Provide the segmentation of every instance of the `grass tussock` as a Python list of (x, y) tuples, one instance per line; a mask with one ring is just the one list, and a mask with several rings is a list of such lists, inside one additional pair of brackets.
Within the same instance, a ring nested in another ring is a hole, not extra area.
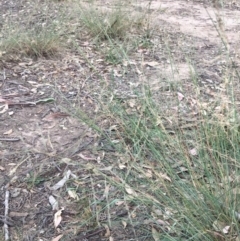
[[(44, 4), (43, 2), (41, 6), (42, 10), (39, 14), (38, 8), (33, 7), (31, 14), (27, 15), (27, 13), (19, 12), (19, 20), (13, 20), (7, 17), (3, 23), (1, 31), (2, 34), (0, 40), (0, 50), (2, 58), (11, 59), (11, 56), (18, 56), (20, 57), (25, 56), (37, 59), (37, 58), (42, 57), (49, 58), (55, 56), (60, 53), (64, 52), (66, 46), (65, 44), (67, 40), (66, 34), (67, 30), (66, 25), (69, 24), (70, 18), (68, 11), (67, 6), (60, 6), (56, 3), (50, 3)], [(58, 7), (57, 10), (53, 11), (54, 6)]]
[(128, 163), (131, 173), (122, 173), (122, 179), (136, 191), (135, 200), (143, 205), (150, 206), (155, 210), (160, 210), (161, 215), (150, 218), (162, 220), (158, 228), (162, 230), (160, 233), (161, 240), (179, 240), (180, 236), (184, 240), (217, 240), (217, 232), (229, 224), (232, 230), (222, 235), (226, 238), (239, 232), (238, 218), (240, 204), (236, 194), (236, 188), (239, 184), (239, 175), (240, 173), (238, 161), (240, 157), (239, 144), (239, 139), (240, 135), (239, 130), (236, 126), (230, 129), (216, 121), (203, 118), (197, 129), (188, 130), (186, 131), (179, 129), (170, 134), (167, 130), (156, 124), (158, 120), (157, 116), (164, 116), (154, 105), (150, 98), (141, 102), (144, 107), (141, 113), (129, 115), (124, 109), (122, 103), (116, 102), (111, 106), (111, 111), (124, 131), (121, 135), (125, 148), (133, 160)]
[(90, 34), (98, 39), (102, 40), (119, 38), (123, 38), (127, 32), (131, 29), (131, 24), (129, 16), (125, 13), (121, 11), (116, 11), (104, 12), (100, 12), (100, 11), (90, 7), (81, 7), (80, 10), (80, 18), (84, 25), (88, 30)]
[(141, 14), (135, 14), (132, 10), (128, 8), (127, 4), (125, 5), (121, 3), (118, 3), (119, 6), (114, 7), (114, 9), (102, 8), (101, 9), (93, 5), (89, 5), (85, 6), (80, 4), (78, 10), (80, 22), (83, 24), (90, 34), (93, 37), (100, 40), (110, 40), (117, 39), (123, 40), (130, 36), (133, 31), (139, 30), (144, 28), (146, 21), (147, 17), (145, 11)]
[(56, 34), (53, 34), (47, 31), (44, 31), (39, 33), (35, 32), (29, 32), (23, 33), (25, 32), (14, 33), (12, 34), (6, 38), (0, 43), (0, 47), (1, 51), (5, 56), (10, 55), (18, 55), (30, 57), (34, 58), (45, 57), (47, 58), (52, 57), (61, 52), (63, 45), (62, 46), (62, 41), (60, 36)]
[(95, 3), (83, 4), (77, 4), (75, 15), (79, 22), (79, 26), (84, 27), (79, 31), (79, 35), (81, 35), (84, 28), (89, 36), (90, 35), (97, 48), (105, 57), (106, 62), (115, 65), (121, 63), (129, 57), (130, 53), (140, 46), (146, 45), (150, 46), (150, 39), (153, 31), (153, 27), (151, 24), (151, 16), (148, 11), (150, 4), (144, 9), (140, 13), (136, 13), (127, 3), (117, 1), (112, 4), (112, 8), (104, 7), (98, 7)]

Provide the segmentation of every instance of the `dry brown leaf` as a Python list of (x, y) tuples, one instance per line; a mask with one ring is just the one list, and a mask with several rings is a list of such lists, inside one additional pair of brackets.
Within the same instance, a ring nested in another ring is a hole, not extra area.
[(136, 100), (135, 99), (132, 99), (128, 100), (128, 106), (132, 108), (135, 107), (136, 103)]
[(106, 185), (105, 188), (103, 196), (103, 198), (104, 200), (107, 196), (108, 198), (109, 188), (110, 190), (110, 185)]
[(184, 99), (184, 95), (181, 93), (179, 92), (177, 93), (179, 102), (183, 100)]
[(231, 226), (225, 224), (225, 223), (218, 220), (215, 220), (213, 223), (213, 227), (215, 231), (220, 232), (224, 234), (228, 234), (230, 230)]
[(197, 156), (198, 154), (198, 152), (196, 148), (192, 148), (194, 149), (189, 150), (189, 154), (191, 154), (193, 156)]
[(231, 226), (225, 226), (222, 231), (224, 234), (228, 234), (230, 230)]
[(123, 202), (125, 201), (119, 200), (115, 202), (115, 205), (119, 206), (125, 203)]
[(68, 170), (64, 176), (63, 179), (62, 179), (51, 188), (51, 189), (55, 191), (64, 186), (64, 185), (69, 179), (71, 174), (72, 174), (70, 170)]
[(110, 237), (111, 233), (109, 228), (108, 225), (104, 224), (103, 223), (104, 228), (105, 226), (106, 232), (104, 236), (105, 237)]
[(0, 105), (0, 109), (2, 109), (0, 112), (0, 114), (5, 113), (8, 109), (8, 104), (7, 103), (5, 104), (1, 106)]
[(14, 188), (10, 190), (11, 196), (11, 197), (15, 198), (19, 196), (21, 193), (22, 189), (20, 188)]
[(88, 103), (92, 105), (94, 103), (91, 97), (87, 96), (86, 98), (85, 96), (85, 99)]
[(53, 241), (59, 241), (63, 236), (63, 234), (59, 235), (56, 237), (51, 240)]
[(128, 185), (126, 185), (125, 188), (126, 192), (131, 195), (136, 196), (137, 196), (136, 192)]
[(163, 226), (170, 226), (170, 223), (166, 221), (159, 219), (155, 221), (157, 222), (157, 223)]
[(38, 89), (39, 88), (32, 88), (30, 91), (35, 94), (37, 93)]
[(77, 155), (82, 158), (82, 159), (87, 161), (96, 160), (96, 158), (88, 157), (84, 156), (81, 152), (80, 154)]
[(101, 158), (99, 155), (96, 159), (97, 163), (100, 164), (102, 159)]
[(162, 210), (153, 208), (153, 210), (152, 210), (156, 215), (160, 216), (164, 215), (163, 214)]
[(57, 200), (51, 195), (49, 197), (49, 203), (51, 204), (52, 208), (52, 210), (58, 210), (59, 209)]
[(160, 234), (153, 226), (152, 228), (152, 236), (155, 241), (160, 241), (161, 239), (160, 238)]
[(158, 177), (166, 180), (170, 182), (172, 182), (170, 177), (168, 177), (168, 175), (164, 173), (160, 173), (154, 172), (157, 177), (158, 175)]
[(63, 158), (62, 157), (61, 162), (68, 164), (69, 164), (73, 161), (69, 158)]
[(146, 177), (148, 178), (152, 178), (153, 174), (152, 176), (152, 171), (151, 170), (147, 170), (145, 173)]
[(132, 219), (133, 218), (136, 218), (137, 214), (136, 216), (136, 212), (133, 211), (131, 214)]
[(62, 211), (65, 209), (63, 208), (62, 208), (54, 214), (54, 227), (57, 228), (61, 222), (62, 220), (62, 216), (61, 218)]
[(111, 171), (113, 167), (114, 166), (108, 166), (110, 167), (99, 168), (100, 171)]
[(151, 67), (155, 67), (159, 65), (159, 63), (155, 61), (150, 61), (152, 62), (147, 62), (145, 63), (146, 65)]
[(76, 200), (79, 200), (79, 198), (75, 190), (68, 190), (68, 195), (72, 198)]
[(170, 220), (175, 212), (176, 214), (177, 212), (177, 210), (173, 210), (172, 208), (166, 207), (165, 209), (165, 213), (163, 215), (164, 220)]
[(126, 165), (119, 163), (118, 165), (120, 170), (127, 168), (126, 167)]
[(208, 230), (206, 231), (209, 233), (215, 238), (220, 241), (225, 241), (226, 240), (224, 236), (217, 232)]
[(3, 133), (4, 135), (8, 135), (12, 134), (13, 130), (11, 129)]
[(123, 225), (124, 230), (125, 229), (127, 225), (127, 222), (123, 220), (121, 222)]

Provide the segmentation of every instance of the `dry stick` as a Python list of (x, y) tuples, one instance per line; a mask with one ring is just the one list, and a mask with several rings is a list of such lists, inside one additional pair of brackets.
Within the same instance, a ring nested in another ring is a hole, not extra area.
[[(107, 214), (108, 222), (110, 229), (112, 227), (111, 220), (110, 208), (109, 201), (109, 194), (108, 196), (109, 192), (106, 192), (106, 196), (105, 196), (107, 204), (108, 204), (107, 207)], [(106, 179), (105, 178), (105, 188), (107, 185)]]
[(5, 69), (3, 69), (3, 82), (1, 86), (0, 85), (1, 89), (3, 89), (4, 85), (5, 85), (6, 79)]
[(99, 216), (96, 203), (97, 203), (96, 200), (96, 195), (93, 182), (92, 177), (91, 175), (90, 177), (91, 181), (92, 191), (94, 202), (94, 206), (93, 204), (94, 211), (96, 215), (96, 221), (99, 227), (101, 226), (99, 220)]
[[(8, 217), (9, 203), (9, 197), (8, 184), (4, 187), (6, 188), (5, 197), (5, 203), (4, 201), (5, 207), (5, 212), (4, 217), (6, 221)], [(4, 222), (4, 226), (5, 240), (9, 240), (9, 235), (8, 226), (7, 222)]]

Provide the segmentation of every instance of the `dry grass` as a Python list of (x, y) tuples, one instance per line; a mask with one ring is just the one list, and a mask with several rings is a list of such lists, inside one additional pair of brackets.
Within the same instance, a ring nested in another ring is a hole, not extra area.
[(144, 12), (141, 16), (137, 15), (130, 10), (129, 10), (127, 6), (116, 6), (115, 9), (107, 9), (109, 8), (102, 9), (98, 8), (93, 5), (89, 4), (88, 6), (80, 5), (78, 10), (80, 20), (91, 35), (93, 37), (97, 39), (104, 40), (109, 40), (118, 39), (123, 40), (130, 36), (134, 29), (134, 27), (136, 31), (136, 25), (140, 26), (144, 20), (144, 16), (143, 18)]
[(12, 33), (9, 37), (4, 39), (0, 44), (1, 54), (2, 52), (2, 57), (7, 57), (12, 55), (16, 55), (25, 56), (33, 58), (45, 57), (47, 58), (52, 57), (57, 55), (55, 54), (61, 53), (63, 49), (62, 38), (56, 34), (53, 34), (47, 31), (45, 32), (37, 33), (33, 32), (23, 33)]
[[(84, 29), (85, 47), (95, 51), (99, 59), (104, 54), (108, 64), (112, 64), (110, 73), (107, 77), (112, 80), (102, 81), (100, 87), (93, 83), (92, 88), (88, 87), (84, 93), (84, 100), (92, 105), (96, 102), (98, 106), (92, 111), (86, 107), (86, 112), (78, 107), (80, 102), (74, 104), (58, 91), (62, 103), (67, 103), (64, 110), (87, 126), (86, 136), (93, 138), (95, 142), (91, 151), (100, 158), (90, 159), (82, 153), (81, 161), (56, 159), (53, 164), (48, 162), (33, 166), (33, 170), (24, 181), (28, 189), (37, 188), (51, 176), (51, 181), (57, 183), (60, 178), (54, 173), (71, 168), (78, 174), (77, 178), (66, 183), (66, 189), (59, 191), (58, 198), (77, 211), (76, 222), (64, 223), (63, 227), (69, 228), (65, 238), (69, 241), (71, 232), (85, 233), (81, 230), (95, 230), (103, 224), (111, 230), (120, 223), (129, 234), (129, 240), (192, 240), (196, 241), (235, 240), (239, 232), (239, 201), (238, 197), (239, 171), (239, 142), (240, 134), (237, 116), (233, 114), (237, 112), (233, 102), (235, 96), (231, 89), (231, 85), (225, 85), (227, 96), (221, 95), (221, 104), (225, 98), (228, 105), (223, 111), (218, 98), (209, 103), (201, 103), (202, 98), (197, 81), (197, 69), (192, 72), (191, 81), (191, 96), (182, 100), (178, 95), (185, 88), (180, 82), (176, 88), (170, 88), (165, 93), (152, 90), (143, 79), (148, 79), (143, 66), (143, 60), (131, 62), (132, 39), (140, 33), (147, 33), (147, 38), (151, 43), (151, 23), (144, 24), (145, 12), (140, 16), (132, 15), (130, 6), (126, 4), (110, 9), (97, 9), (93, 6), (73, 3), (75, 10), (63, 23), (44, 26), (38, 30), (34, 28), (25, 32), (14, 27), (1, 39), (0, 50), (3, 58), (9, 55), (27, 56), (35, 59), (51, 57), (68, 50), (66, 44), (70, 39), (73, 46), (79, 46), (79, 33)], [(180, 112), (186, 113), (194, 102), (194, 110), (198, 118), (193, 125), (184, 126), (179, 121)], [(116, 94), (116, 86), (128, 71), (135, 82), (122, 87), (120, 94)], [(72, 202), (67, 193), (71, 189), (78, 194), (78, 199)], [(178, 112), (175, 120), (173, 116), (166, 116), (166, 112), (175, 108)], [(125, 97), (124, 94), (135, 85), (134, 97)], [(151, 45), (142, 45), (140, 51), (150, 52)], [(98, 78), (105, 80), (106, 76), (100, 67)], [(160, 99), (160, 94), (166, 94), (166, 98), (172, 97), (172, 102), (168, 104), (164, 97)], [(177, 68), (174, 61), (169, 57), (172, 69)], [(228, 80), (233, 79), (231, 66), (229, 70)], [(127, 215), (117, 214), (118, 209), (126, 211)], [(150, 67), (156, 64), (155, 60), (147, 63)], [(115, 65), (121, 68), (114, 72)], [(229, 227), (228, 231), (224, 233), (224, 228)], [(125, 65), (120, 65), (125, 58)], [(159, 76), (159, 86), (162, 80)], [(77, 89), (83, 92), (79, 85)], [(58, 159), (65, 153), (60, 153)], [(105, 219), (101, 220), (103, 212)], [(125, 73), (119, 72), (124, 68)], [(74, 34), (67, 27), (74, 30)], [(91, 94), (95, 98), (88, 98)]]

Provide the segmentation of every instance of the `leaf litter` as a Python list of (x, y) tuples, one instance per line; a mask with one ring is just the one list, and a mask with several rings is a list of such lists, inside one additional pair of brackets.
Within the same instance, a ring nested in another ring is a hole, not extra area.
[[(60, 59), (41, 59), (37, 60), (24, 58), (19, 62), (3, 62), (5, 76), (1, 82), (0, 109), (0, 116), (2, 123), (8, 123), (1, 130), (1, 134), (9, 137), (16, 136), (21, 138), (21, 142), (5, 144), (4, 139), (0, 139), (3, 156), (1, 160), (1, 171), (11, 179), (11, 187), (12, 193), (19, 187), (27, 190), (12, 196), (10, 209), (18, 209), (18, 213), (12, 214), (22, 227), (23, 235), (34, 240), (34, 233), (44, 237), (44, 233), (54, 241), (62, 239), (62, 234), (56, 236), (54, 227), (67, 233), (74, 229), (75, 237), (79, 240), (86, 238), (90, 240), (128, 240), (137, 236), (139, 240), (143, 240), (143, 236), (138, 226), (132, 226), (132, 221), (142, 222), (142, 228), (147, 226), (148, 231), (151, 235), (147, 240), (161, 240), (161, 230), (150, 222), (145, 225), (140, 216), (149, 215), (148, 211), (130, 202), (140, 195), (140, 191), (125, 183), (120, 174), (115, 173), (115, 169), (118, 158), (105, 147), (103, 142), (99, 145), (97, 133), (90, 129), (90, 135), (85, 135), (87, 128), (85, 124), (78, 121), (69, 110), (69, 102), (78, 105), (94, 118), (92, 110), (100, 110), (95, 100), (101, 90), (100, 86), (99, 75), (102, 75), (108, 85), (112, 84), (110, 77), (113, 66), (106, 64), (104, 57), (99, 56), (90, 40), (86, 38), (79, 44), (85, 47), (84, 51), (89, 62), (79, 54), (67, 54)], [(164, 105), (169, 100), (172, 104), (172, 108), (167, 108), (168, 119), (172, 130), (175, 123), (174, 117), (174, 106), (178, 106), (176, 102), (181, 102), (178, 112), (187, 120), (186, 115), (189, 105), (192, 113), (197, 113), (200, 103), (191, 96), (193, 85), (183, 81), (189, 78), (189, 67), (185, 64), (180, 65), (179, 70), (173, 73), (169, 64), (160, 59), (161, 53), (156, 53), (156, 57), (147, 49), (141, 47), (132, 58), (139, 59), (144, 53), (145, 61), (140, 64), (136, 61), (131, 60), (115, 67), (113, 73), (118, 80), (115, 84), (116, 91), (114, 97), (124, 100), (129, 107), (129, 115), (134, 111), (141, 111), (142, 106), (134, 100), (134, 93), (140, 85), (130, 72), (126, 77), (130, 84), (124, 79), (126, 75), (120, 71), (122, 67), (134, 66), (138, 77), (144, 74), (149, 77), (141, 80), (159, 95), (158, 89), (164, 90), (156, 99)], [(216, 97), (216, 92), (210, 88), (214, 84), (218, 84), (220, 77), (212, 74), (212, 65), (198, 66), (203, 69), (201, 76), (204, 87), (200, 90), (210, 97)], [(166, 208), (164, 213), (156, 212), (161, 217), (153, 218), (158, 225), (167, 227), (171, 226), (171, 219), (174, 214), (174, 210)], [(211, 231), (214, 237), (224, 240), (223, 233), (228, 235), (231, 225), (225, 222), (216, 231), (216, 223)], [(164, 182), (172, 182), (171, 178), (165, 173), (159, 172), (149, 168), (145, 174), (149, 180), (157, 176)], [(204, 58), (212, 58), (211, 54), (215, 51), (214, 47), (210, 48), (209, 52), (203, 47), (208, 39), (196, 39), (196, 43)], [(231, 101), (226, 98), (222, 98), (222, 105), (217, 106), (215, 114), (220, 120), (224, 121), (223, 113)], [(124, 192), (111, 188), (111, 184), (104, 185), (108, 176), (124, 186)], [(13, 8), (20, 14), (25, 14), (32, 7), (28, 4), (22, 4), (20, 0)], [(168, 20), (173, 23), (179, 10), (176, 6), (180, 3), (187, 6), (185, 1), (177, 1), (175, 5), (170, 6), (171, 16)], [(113, 220), (112, 227), (103, 222), (95, 223), (95, 216), (102, 214)], [(168, 90), (175, 88), (174, 83), (176, 79), (184, 82), (183, 89), (177, 90), (174, 97)], [(161, 83), (161, 88), (155, 80), (160, 77), (172, 76), (173, 83)], [(201, 106), (208, 114), (211, 109), (211, 102), (208, 98)], [(123, 172), (128, 171), (128, 163), (118, 163), (118, 169)], [(182, 32), (191, 32), (183, 22), (179, 20)], [(109, 203), (96, 205), (97, 201), (103, 198), (111, 200)], [(199, 153), (195, 146), (188, 152), (194, 157)], [(100, 161), (96, 160), (102, 155), (96, 148), (104, 149), (105, 155)], [(5, 2), (1, 2), (2, 10), (11, 8)], [(159, 20), (160, 25), (168, 27), (166, 20)], [(174, 46), (174, 42), (169, 31), (169, 44)], [(183, 57), (176, 53), (174, 57), (177, 61)], [(117, 200), (115, 208), (110, 205), (112, 200)], [(57, 85), (57, 92), (61, 92), (61, 96), (57, 95), (53, 87)], [(154, 195), (145, 194), (154, 201)], [(189, 170), (179, 163), (183, 171)], [(66, 162), (59, 163), (63, 158), (68, 158)], [(128, 198), (123, 201), (123, 196), (127, 193)], [(12, 11), (7, 11), (6, 15), (11, 16)], [(195, 4), (199, 8), (202, 12), (202, 5)], [(20, 216), (25, 217), (25, 221), (21, 222)], [(84, 225), (84, 221), (89, 221), (89, 225)], [(92, 178), (97, 185), (90, 183)], [(141, 69), (138, 65), (143, 65), (145, 69)], [(52, 4), (53, 10), (58, 5)], [(10, 228), (14, 234), (14, 230), (15, 226)], [(192, 128), (190, 123), (186, 128)], [(168, 17), (168, 10), (164, 14)], [(105, 174), (101, 178), (99, 173)], [(170, 3), (164, 2), (164, 6)], [(55, 121), (54, 125), (49, 123)], [(130, 214), (131, 209), (135, 211)], [(92, 198), (89, 192), (93, 194)]]

